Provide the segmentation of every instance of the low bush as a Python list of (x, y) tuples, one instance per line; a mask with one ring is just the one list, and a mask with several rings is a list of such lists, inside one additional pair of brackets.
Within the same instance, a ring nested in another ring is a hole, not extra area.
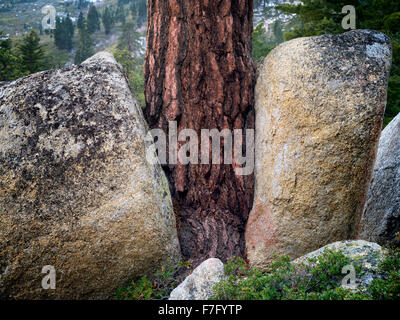
[[(232, 258), (225, 266), (226, 280), (219, 283), (214, 287), (215, 295), (213, 300), (385, 300), (400, 299), (400, 249), (389, 249), (378, 268), (379, 278), (373, 280), (368, 290), (358, 289), (345, 289), (340, 286), (344, 275), (342, 271), (344, 266), (352, 263), (341, 251), (332, 251), (326, 250), (319, 258), (309, 259), (309, 263), (292, 263), (288, 257), (279, 258), (267, 269), (252, 268), (241, 258)], [(145, 277), (131, 283), (128, 287), (118, 289), (116, 298), (122, 300), (163, 300), (168, 298), (173, 289), (179, 285), (192, 271), (191, 262), (180, 262), (176, 265), (171, 262), (166, 266), (162, 267), (151, 280)], [(363, 276), (362, 267), (355, 265), (355, 271), (358, 276)]]
[[(214, 299), (219, 300), (345, 300), (361, 300), (400, 299), (400, 250), (390, 249), (386, 255), (379, 267), (378, 272), (383, 277), (373, 280), (368, 291), (360, 289), (355, 290), (341, 288), (341, 281), (344, 276), (342, 272), (343, 267), (351, 263), (350, 259), (345, 256), (339, 251), (327, 251), (318, 258), (309, 260), (310, 264), (293, 264), (288, 257), (281, 258), (267, 269), (250, 268), (243, 259), (237, 258), (230, 260), (224, 268), (228, 278), (216, 285), (214, 289), (216, 293)], [(355, 266), (356, 274), (362, 277), (362, 270), (361, 266)]]
[(116, 295), (116, 300), (167, 300), (172, 290), (176, 287), (192, 272), (191, 261), (174, 263), (170, 260), (167, 265), (162, 267), (157, 271), (155, 276), (151, 280), (144, 276), (138, 280), (133, 282), (127, 287), (118, 289)]

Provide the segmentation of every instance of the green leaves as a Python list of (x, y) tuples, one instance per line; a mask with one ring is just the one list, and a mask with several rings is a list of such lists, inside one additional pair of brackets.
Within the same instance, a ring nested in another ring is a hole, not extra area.
[(385, 277), (382, 279), (375, 279), (372, 283), (370, 287), (371, 296), (377, 300), (400, 300), (400, 249), (390, 249), (386, 257), (382, 262), (378, 268), (385, 273)]
[(274, 47), (273, 45), (268, 45), (267, 42), (265, 31), (263, 23), (260, 23), (255, 29), (253, 32), (253, 47), (252, 56), (255, 61), (259, 62), (265, 58), (268, 54)]
[[(225, 268), (226, 274), (228, 275), (227, 280), (223, 281), (216, 285), (215, 289), (216, 293), (215, 299), (220, 300), (230, 299), (239, 300), (280, 300), (295, 299), (299, 300), (310, 299), (324, 299), (354, 297), (350, 291), (339, 288), (342, 277), (342, 268), (351, 262), (340, 252), (327, 251), (317, 259), (310, 259), (308, 264), (299, 264), (291, 263), (289, 257), (284, 257), (279, 259), (268, 268), (264, 270), (256, 268), (250, 269), (243, 260), (237, 258), (230, 261)], [(369, 298), (361, 293), (355, 297), (364, 299)]]
[[(348, 265), (352, 262), (339, 251), (326, 251), (316, 259), (309, 259), (307, 263), (291, 263), (287, 256), (279, 259), (267, 269), (250, 268), (241, 258), (235, 258), (230, 260), (224, 268), (228, 278), (214, 287), (216, 295), (213, 299), (220, 300), (335, 300), (358, 300), (381, 299), (400, 299), (400, 249), (388, 251), (379, 268), (384, 275), (382, 279), (376, 279), (372, 281), (368, 292), (346, 289), (340, 287), (343, 276), (342, 271), (344, 266)], [(355, 265), (356, 275), (362, 276), (361, 267)]]
[(23, 40), (22, 44), (18, 45), (17, 48), (21, 55), (21, 61), (22, 65), (21, 70), (28, 73), (34, 73), (43, 70), (44, 64), (45, 55), (43, 47), (39, 44), (40, 40), (39, 36), (32, 30)]
[(79, 64), (84, 61), (88, 58), (92, 56), (94, 54), (93, 43), (89, 33), (86, 29), (82, 29), (81, 31), (80, 29), (80, 40), (79, 38), (78, 48), (75, 55), (75, 59), (74, 60), (75, 64)]
[(144, 108), (146, 104), (145, 100), (144, 89), (143, 57), (141, 52), (142, 48), (140, 41), (140, 34), (136, 30), (136, 24), (132, 22), (127, 22), (123, 27), (123, 32), (119, 39), (117, 47), (113, 52), (115, 58), (122, 66), (129, 80), (132, 91), (139, 105)]
[(89, 34), (93, 34), (95, 32), (100, 30), (100, 18), (97, 10), (95, 6), (93, 5), (91, 5), (88, 12), (87, 19), (87, 29), (89, 33)]
[[(250, 268), (242, 258), (232, 258), (225, 266), (226, 280), (219, 283), (214, 287), (215, 295), (213, 300), (367, 300), (374, 299), (383, 300), (400, 298), (400, 249), (393, 249), (388, 251), (379, 268), (384, 277), (373, 280), (367, 292), (347, 289), (340, 287), (343, 276), (342, 271), (344, 266), (348, 265), (352, 262), (339, 251), (333, 251), (327, 250), (317, 258), (309, 259), (307, 263), (291, 263), (288, 257), (279, 258), (267, 269)], [(192, 271), (190, 262), (174, 264), (170, 262), (167, 266), (162, 267), (151, 282), (147, 277), (143, 277), (126, 288), (119, 289), (116, 298), (126, 300), (167, 299), (172, 291)], [(361, 266), (355, 266), (357, 275), (362, 276)]]
[[(14, 53), (12, 49), (12, 43), (10, 39), (6, 39), (4, 40), (0, 40), (0, 81), (10, 81), (22, 76), (25, 74), (22, 68), (22, 64), (21, 57)], [(4, 36), (0, 31), (0, 39)]]
[(103, 14), (102, 19), (105, 31), (105, 34), (109, 34), (111, 30), (112, 24), (112, 17), (110, 11), (110, 10), (107, 6)]
[(145, 276), (136, 281), (132, 281), (131, 285), (125, 288), (120, 288), (117, 290), (116, 297), (117, 300), (166, 300), (174, 288), (180, 284), (192, 270), (190, 261), (174, 263), (170, 260), (168, 264), (162, 267), (156, 273), (153, 280), (151, 281)]
[(62, 49), (71, 50), (73, 45), (72, 40), (74, 33), (74, 27), (71, 19), (68, 14), (67, 18), (62, 18), (62, 19), (58, 17), (56, 19), (56, 28), (54, 31), (54, 36), (55, 44), (57, 48)]

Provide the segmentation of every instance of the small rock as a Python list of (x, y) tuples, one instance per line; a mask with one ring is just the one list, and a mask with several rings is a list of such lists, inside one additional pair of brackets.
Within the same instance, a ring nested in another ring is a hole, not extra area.
[(169, 300), (206, 300), (210, 298), (214, 295), (213, 291), (213, 287), (218, 283), (224, 279), (224, 266), (220, 259), (212, 258), (205, 261), (196, 268), (191, 275), (190, 275), (176, 288), (172, 292), (170, 296)]

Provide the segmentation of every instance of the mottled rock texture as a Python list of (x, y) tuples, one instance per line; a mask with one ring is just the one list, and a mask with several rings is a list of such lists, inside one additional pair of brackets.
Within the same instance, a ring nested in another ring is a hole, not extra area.
[[(145, 160), (146, 144), (144, 140), (147, 130), (140, 108), (132, 96), (122, 69), (109, 53), (99, 53), (76, 67), (39, 73), (23, 78), (0, 88), (0, 297), (5, 298), (83, 299), (106, 298), (112, 296), (117, 288), (137, 276), (151, 273), (169, 258), (180, 259), (180, 253), (171, 201), (166, 179), (159, 165), (151, 165)], [(45, 275), (40, 272), (45, 265), (55, 266), (57, 281), (55, 290), (42, 290), (41, 280)]]
[(187, 277), (179, 286), (172, 291), (169, 300), (206, 300), (213, 297), (214, 293), (213, 288), (216, 284), (223, 280), (225, 276), (224, 273), (224, 267), (223, 262), (216, 258), (210, 258), (202, 263), (194, 270), (192, 274)]
[(253, 265), (264, 265), (269, 263), (273, 255), (288, 255), (295, 258), (331, 242), (355, 238), (365, 201), (367, 185), (370, 179), (385, 110), (388, 77), (391, 64), (391, 43), (385, 35), (372, 31), (350, 31), (344, 34), (295, 39), (280, 45), (269, 54), (261, 67), (256, 87), (256, 152), (255, 175), (255, 199), (246, 229), (246, 246), (248, 258)]
[[(313, 267), (313, 262), (308, 261), (311, 259), (316, 259), (326, 252), (331, 251), (336, 252), (340, 252), (350, 260), (350, 264), (361, 269), (359, 274), (355, 273), (355, 281), (353, 289), (367, 289), (373, 280), (382, 277), (382, 275), (378, 268), (381, 261), (383, 261), (385, 252), (378, 244), (361, 240), (357, 240), (355, 241), (341, 241), (330, 244), (297, 259), (292, 263), (299, 264), (307, 264)], [(344, 278), (349, 273), (347, 271), (342, 273)], [(347, 282), (345, 287), (351, 283)], [(340, 284), (343, 288), (343, 283)]]
[(377, 158), (374, 169), (373, 176), (368, 193), (367, 202), (364, 211), (361, 226), (360, 238), (363, 239), (376, 242), (380, 244), (389, 244), (400, 245), (400, 238), (399, 234), (400, 230), (400, 113), (396, 118), (391, 121), (382, 133), (379, 144)]

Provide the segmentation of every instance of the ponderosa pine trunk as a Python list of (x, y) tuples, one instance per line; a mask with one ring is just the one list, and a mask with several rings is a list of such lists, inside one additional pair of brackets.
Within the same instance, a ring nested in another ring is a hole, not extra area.
[[(245, 129), (254, 127), (253, 90), (255, 74), (253, 62), (251, 58), (251, 37), (253, 26), (253, 0), (148, 0), (148, 11), (147, 49), (145, 63), (145, 85), (146, 107), (145, 116), (151, 128), (161, 128), (168, 134), (168, 121), (177, 121), (178, 131), (187, 128), (193, 129), (200, 135), (200, 129)], [(184, 165), (179, 164), (164, 166), (170, 185), (177, 222), (179, 236), (183, 255), (197, 263), (209, 257), (217, 257), (225, 260), (230, 256), (244, 256), (244, 229), (252, 203), (253, 191), (253, 175), (245, 176), (235, 175), (233, 165)], [(221, 143), (221, 155), (223, 155), (223, 143)]]

